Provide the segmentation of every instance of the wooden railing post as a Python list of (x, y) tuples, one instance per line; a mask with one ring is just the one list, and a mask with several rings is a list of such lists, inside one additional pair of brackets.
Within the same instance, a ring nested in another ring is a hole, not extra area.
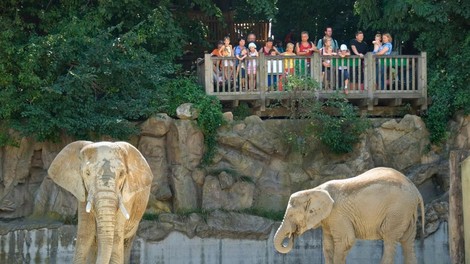
[(311, 75), (312, 79), (316, 81), (321, 85), (321, 61), (320, 54), (318, 53), (313, 53), (313, 57), (311, 63)]
[(205, 54), (204, 59), (204, 70), (205, 78), (204, 76), (205, 88), (206, 94), (211, 95), (209, 94), (213, 94), (213, 89), (214, 85), (213, 80), (213, 62), (211, 58), (211, 54)]
[(265, 111), (266, 107), (266, 92), (268, 88), (267, 85), (267, 77), (268, 79), (267, 70), (267, 62), (265, 54), (261, 52), (259, 53), (258, 62), (259, 67), (258, 74), (257, 72), (259, 82), (258, 83), (256, 87), (258, 88), (260, 95), (261, 102), (260, 109), (261, 111)]
[(461, 164), (462, 189), (462, 201), (464, 233), (465, 257), (465, 263), (470, 263), (470, 223), (469, 225), (470, 217), (470, 196), (469, 192), (470, 188), (470, 156), (468, 156)]
[(365, 81), (364, 86), (367, 91), (368, 95), (367, 103), (368, 109), (369, 110), (373, 110), (374, 101), (375, 79), (375, 58), (371, 52), (367, 52), (364, 59), (365, 67)]
[(422, 97), (422, 101), (421, 110), (426, 110), (427, 108), (427, 60), (427, 56), (426, 52), (421, 52), (418, 62), (418, 89), (421, 93)]

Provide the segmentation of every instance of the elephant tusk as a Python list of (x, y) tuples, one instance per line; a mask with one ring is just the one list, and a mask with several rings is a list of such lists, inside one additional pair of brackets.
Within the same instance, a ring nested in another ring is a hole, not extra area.
[(119, 196), (119, 207), (122, 213), (128, 221), (130, 218), (130, 216), (122, 201), (122, 199), (120, 195)]
[(91, 200), (92, 200), (92, 196), (90, 193), (87, 199), (86, 210), (87, 213), (90, 213), (92, 205)]

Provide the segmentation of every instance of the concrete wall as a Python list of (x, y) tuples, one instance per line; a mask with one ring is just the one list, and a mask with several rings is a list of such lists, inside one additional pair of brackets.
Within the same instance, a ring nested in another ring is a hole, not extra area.
[[(158, 242), (145, 241), (140, 238), (136, 239), (132, 253), (131, 263), (160, 264), (281, 264), (323, 263), (321, 245), (321, 230), (315, 230), (306, 233), (296, 240), (295, 247), (289, 254), (281, 255), (274, 250), (272, 241), (275, 230), (273, 227), (273, 231), (269, 239), (264, 241), (208, 238), (200, 238), (196, 237), (191, 239), (177, 232), (171, 233), (165, 240)], [(73, 258), (75, 227), (71, 226), (63, 226), (57, 229), (23, 230), (8, 233), (0, 237), (0, 263), (71, 263)], [(447, 224), (443, 223), (437, 232), (426, 239), (421, 248), (418, 241), (415, 245), (419, 263), (434, 264), (443, 264), (450, 263), (448, 244)], [(379, 263), (382, 253), (382, 243), (378, 241), (358, 241), (347, 257), (347, 264), (362, 263)], [(403, 263), (401, 248), (397, 247), (396, 263)]]

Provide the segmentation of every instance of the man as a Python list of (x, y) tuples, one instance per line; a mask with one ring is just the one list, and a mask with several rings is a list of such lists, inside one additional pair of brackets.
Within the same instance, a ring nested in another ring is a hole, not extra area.
[[(364, 40), (364, 35), (362, 31), (356, 31), (355, 39), (351, 39), (350, 44), (353, 55), (356, 55), (362, 58), (363, 58), (366, 53), (367, 53), (368, 49), (367, 43)], [(364, 87), (364, 78), (363, 65), (364, 61), (362, 59), (361, 61), (361, 65), (357, 65), (353, 70), (354, 71), (352, 75), (353, 83), (358, 84), (359, 84), (360, 87), (362, 91)]]
[(247, 37), (247, 41), (248, 45), (250, 43), (255, 43), (256, 47), (256, 50), (260, 49), (259, 48), (259, 46), (257, 42), (256, 41), (256, 35), (253, 33), (249, 33)]
[(350, 42), (350, 46), (352, 51), (354, 55), (360, 56), (361, 58), (367, 53), (368, 49), (367, 43), (363, 41), (364, 39), (364, 35), (362, 31), (357, 31), (355, 35), (355, 39), (352, 39)]
[[(324, 32), (325, 34), (324, 38), (329, 38), (331, 39), (331, 43), (333, 51), (333, 52), (337, 52), (339, 48), (338, 43), (335, 39), (332, 38), (332, 31), (333, 33), (332, 27), (328, 26), (329, 27), (326, 27)], [(320, 49), (323, 47), (323, 38), (322, 38), (318, 41), (317, 46), (317, 48)]]

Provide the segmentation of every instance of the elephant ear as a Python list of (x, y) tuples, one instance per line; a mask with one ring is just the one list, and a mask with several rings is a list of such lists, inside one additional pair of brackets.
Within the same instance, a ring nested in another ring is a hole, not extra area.
[(48, 170), (48, 174), (51, 179), (57, 184), (63, 188), (70, 192), (81, 202), (85, 202), (85, 188), (80, 174), (80, 170), (81, 162), (79, 156), (81, 150), (84, 146), (94, 143), (89, 141), (76, 141), (69, 144), (63, 149), (59, 153), (52, 162)]
[(310, 192), (309, 198), (310, 198), (307, 202), (305, 207), (307, 218), (307, 228), (316, 228), (320, 223), (324, 219), (329, 216), (333, 207), (334, 201), (328, 192), (329, 191), (319, 189), (315, 189)]
[(126, 142), (116, 142), (117, 145), (122, 149), (125, 163), (127, 168), (127, 177), (124, 184), (122, 192), (122, 198), (124, 202), (128, 201), (137, 193), (141, 191), (146, 189), (150, 189), (152, 183), (153, 175), (151, 170), (146, 160), (140, 152), (140, 151), (130, 144)]

